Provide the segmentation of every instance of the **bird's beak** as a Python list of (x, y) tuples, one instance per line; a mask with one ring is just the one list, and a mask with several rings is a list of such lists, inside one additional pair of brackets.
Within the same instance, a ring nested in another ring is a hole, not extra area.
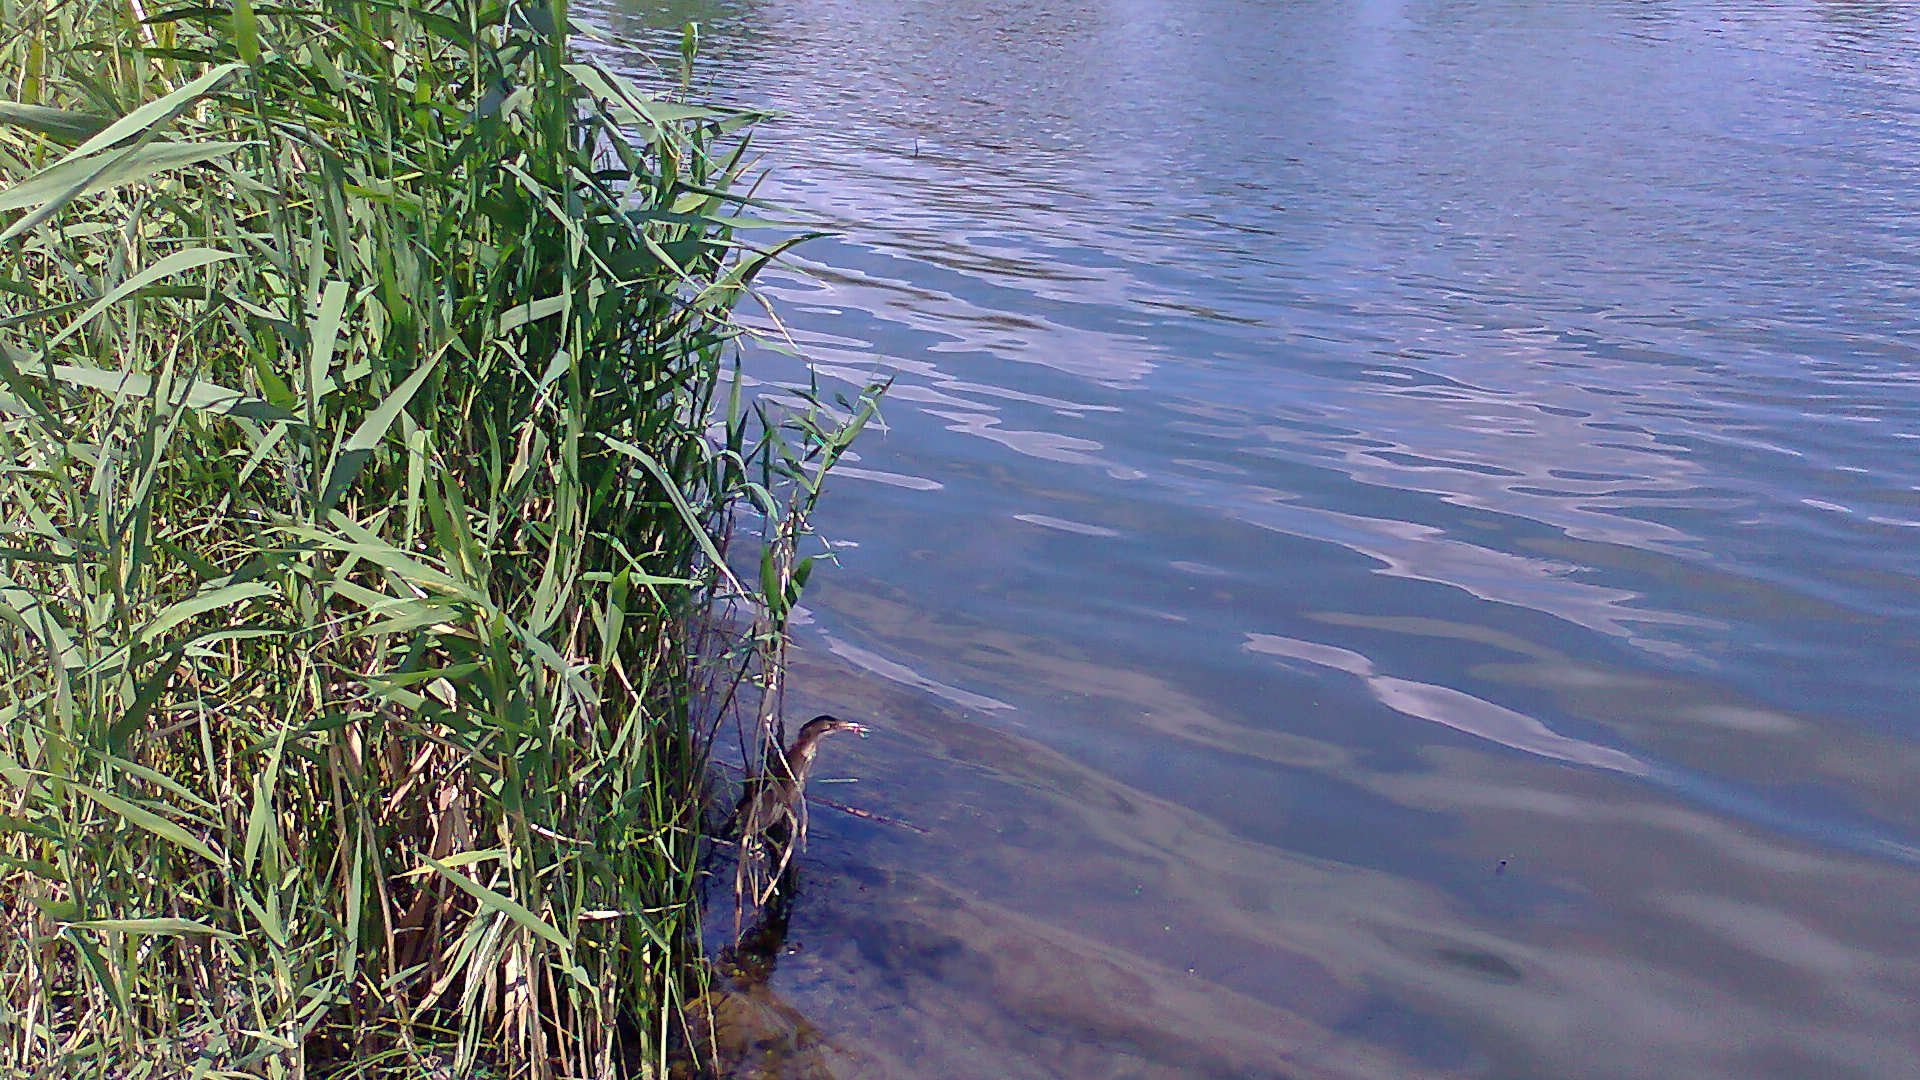
[(848, 722), (845, 727), (846, 730), (851, 731), (863, 738), (869, 734), (869, 729), (860, 723)]

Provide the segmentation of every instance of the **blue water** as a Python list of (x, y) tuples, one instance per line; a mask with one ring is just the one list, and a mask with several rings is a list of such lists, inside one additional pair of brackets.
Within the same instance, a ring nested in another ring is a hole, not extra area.
[[(706, 92), (785, 113), (761, 132), (771, 196), (839, 231), (809, 245), (768, 291), (829, 389), (894, 375), (883, 428), (864, 437), (817, 521), (840, 558), (808, 589), (794, 705), (861, 715), (877, 734), (825, 757), (825, 798), (872, 815), (819, 811), (793, 942), (772, 987), (816, 1026), (836, 1077), (1920, 1077), (1920, 250), (1920, 7), (1898, 3), (1723, 0), (1026, 0), (601, 3), (604, 56), (636, 71), (682, 21), (702, 23)], [(768, 385), (798, 374), (769, 352), (752, 359)]]

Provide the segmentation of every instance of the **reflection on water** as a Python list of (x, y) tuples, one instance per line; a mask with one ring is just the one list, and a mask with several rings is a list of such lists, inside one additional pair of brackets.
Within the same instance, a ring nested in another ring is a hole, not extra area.
[[(790, 948), (767, 987), (817, 1026), (819, 1064), (839, 1077), (1920, 1076), (1920, 692), (1920, 215), (1920, 11), (1908, 4), (1801, 0), (947, 0), (598, 0), (608, 57), (627, 66), (681, 20), (700, 20), (715, 92), (788, 113), (764, 132), (774, 197), (838, 227), (773, 286), (785, 321), (831, 383), (897, 375), (886, 417), (833, 488), (822, 527), (848, 543), (809, 591), (796, 703), (875, 721), (828, 797), (881, 818), (819, 812)], [(799, 374), (770, 354), (756, 368), (770, 382)]]
[(1361, 679), (1379, 702), (1404, 715), (1437, 723), (1510, 748), (1543, 757), (1644, 776), (1648, 769), (1631, 754), (1558, 735), (1536, 720), (1503, 707), (1442, 686), (1379, 675), (1365, 656), (1347, 650), (1273, 635), (1250, 634), (1246, 646), (1247, 651), (1300, 660), (1351, 674)]

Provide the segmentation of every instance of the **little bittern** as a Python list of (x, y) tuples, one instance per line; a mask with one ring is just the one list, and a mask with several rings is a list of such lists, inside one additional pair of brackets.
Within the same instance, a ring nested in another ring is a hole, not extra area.
[(770, 753), (761, 772), (748, 780), (746, 791), (737, 803), (723, 832), (739, 836), (740, 863), (735, 892), (743, 894), (747, 862), (762, 850), (769, 850), (774, 867), (766, 890), (755, 890), (758, 903), (765, 903), (789, 865), (794, 839), (804, 841), (805, 825), (804, 787), (822, 738), (837, 731), (851, 731), (865, 736), (866, 727), (825, 714), (806, 722), (785, 750)]

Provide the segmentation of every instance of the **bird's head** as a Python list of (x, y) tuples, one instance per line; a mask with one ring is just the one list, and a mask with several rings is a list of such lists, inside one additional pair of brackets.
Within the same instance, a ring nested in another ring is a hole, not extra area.
[(801, 728), (784, 753), (787, 766), (795, 776), (803, 778), (812, 761), (821, 739), (837, 731), (852, 731), (863, 736), (868, 733), (864, 725), (823, 714), (809, 721)]
[(799, 731), (794, 741), (795, 749), (809, 748), (824, 736), (839, 731), (851, 731), (864, 737), (869, 730), (861, 724), (828, 715), (822, 714), (807, 722)]

